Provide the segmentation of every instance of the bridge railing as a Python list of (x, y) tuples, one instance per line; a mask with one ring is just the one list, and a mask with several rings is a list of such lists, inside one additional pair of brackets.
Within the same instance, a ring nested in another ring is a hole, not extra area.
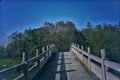
[(28, 60), (28, 55), (24, 52), (23, 51), (22, 63), (9, 68), (5, 69), (1, 71), (0, 72), (0, 80), (6, 80), (6, 78), (10, 76), (16, 72), (19, 72), (19, 75), (13, 80), (32, 80), (35, 75), (42, 69), (40, 68), (44, 68), (42, 67), (47, 63), (48, 59), (52, 57), (53, 53), (57, 51), (55, 45), (53, 44), (49, 46), (47, 46), (47, 48), (46, 52), (44, 46), (42, 49), (42, 53), (39, 52), (37, 48), (36, 51), (36, 56)]
[(84, 63), (86, 67), (88, 67), (89, 70), (93, 72), (96, 76), (102, 80), (120, 80), (120, 64), (118, 63), (113, 62), (106, 59), (106, 56), (105, 49), (101, 49), (101, 57), (98, 57), (92, 54), (91, 55), (90, 48), (91, 47), (88, 47), (88, 51), (86, 51), (82, 48), (84, 47), (82, 45), (80, 49), (79, 45), (73, 44), (72, 43), (70, 51), (83, 63)]

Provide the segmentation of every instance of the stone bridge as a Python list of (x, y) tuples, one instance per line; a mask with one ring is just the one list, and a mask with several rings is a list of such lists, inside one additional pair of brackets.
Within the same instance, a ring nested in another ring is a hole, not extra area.
[[(101, 57), (99, 57), (92, 55), (90, 51), (90, 47), (88, 47), (88, 51), (83, 50), (83, 46), (79, 47), (79, 45), (73, 44), (71, 45), (70, 50), (69, 52), (58, 52), (54, 44), (53, 44), (46, 47), (46, 51), (44, 47), (42, 48), (42, 52), (41, 54), (37, 48), (36, 51), (36, 56), (30, 59), (28, 59), (28, 55), (24, 52), (23, 53), (23, 59), (22, 63), (6, 69), (1, 71), (0, 72), (0, 80), (10, 80), (10, 77), (8, 76), (14, 76), (14, 80), (120, 80), (120, 64), (110, 61), (105, 58), (105, 50), (103, 49), (101, 49)], [(11, 79), (13, 80), (13, 78)]]

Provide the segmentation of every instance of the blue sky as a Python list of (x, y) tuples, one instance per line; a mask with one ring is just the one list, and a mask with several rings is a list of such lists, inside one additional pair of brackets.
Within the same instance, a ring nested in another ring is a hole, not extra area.
[(5, 38), (13, 32), (18, 31), (23, 31), (27, 28), (30, 27), (34, 28), (39, 27), (46, 21), (48, 21), (54, 23), (61, 20), (66, 21), (70, 21), (74, 22), (77, 28), (79, 29), (84, 26), (88, 20), (92, 22), (93, 25), (99, 24), (105, 22), (103, 23), (117, 24), (120, 20), (120, 4), (119, 0), (81, 0), (60, 0), (62, 1), (50, 0), (52, 1), (46, 0), (41, 1), (35, 0), (14, 0), (2, 0), (0, 3), (0, 40), (4, 39)]

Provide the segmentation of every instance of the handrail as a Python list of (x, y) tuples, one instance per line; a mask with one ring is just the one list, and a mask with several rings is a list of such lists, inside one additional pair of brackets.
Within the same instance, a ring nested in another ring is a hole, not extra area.
[[(89, 70), (96, 74), (96, 76), (97, 76), (102, 80), (120, 80), (120, 76), (117, 75), (111, 72), (108, 72), (108, 68), (110, 68), (118, 72), (119, 74), (120, 72), (120, 64), (118, 63), (113, 62), (106, 59), (105, 56), (105, 50), (103, 49), (101, 49), (101, 57), (98, 57), (90, 53), (90, 48), (89, 48), (87, 53), (84, 49), (83, 51), (83, 45), (82, 48), (79, 48), (79, 45), (77, 48), (76, 44), (72, 44), (70, 50), (71, 52), (75, 54), (77, 58), (78, 58), (87, 66)], [(91, 61), (92, 60), (93, 60), (99, 63), (101, 66), (95, 65), (94, 64), (96, 64)], [(84, 60), (86, 59), (83, 59), (85, 54), (86, 57), (87, 55), (87, 63), (84, 63)], [(96, 70), (98, 69), (100, 70), (96, 71), (93, 70)], [(101, 69), (101, 72), (98, 72), (100, 71)], [(91, 66), (93, 65), (94, 65), (95, 66)], [(82, 57), (79, 57), (80, 56)]]
[[(52, 57), (53, 53), (56, 52), (56, 48), (55, 45), (52, 44), (50, 48), (51, 49), (48, 49), (40, 54), (38, 52), (36, 56), (28, 60), (21, 62), (23, 63), (14, 66), (0, 71), (0, 79), (4, 79), (4, 78), (8, 77), (13, 74), (17, 71), (22, 71), (21, 75), (16, 78), (16, 80), (20, 80), (21, 79), (26, 80), (30, 80), (35, 76), (32, 76), (36, 74), (37, 74), (38, 70), (39, 70), (43, 67), (50, 57)], [(29, 64), (35, 63), (33, 62), (36, 62), (36, 64), (29, 68)], [(31, 78), (31, 71), (35, 71), (33, 69), (37, 70), (34, 72), (34, 74), (33, 73)], [(25, 60), (25, 57), (27, 56), (23, 56), (24, 60)], [(42, 61), (39, 59), (44, 58)], [(48, 54), (50, 55), (47, 55)]]
[(111, 61), (105, 60), (105, 66), (109, 67), (115, 70), (120, 72), (120, 64), (116, 63)]
[(18, 68), (21, 69), (23, 69), (21, 67), (25, 64), (23, 63), (16, 65), (6, 69), (0, 71), (0, 78), (4, 78), (10, 74), (15, 72)]
[[(82, 50), (79, 48), (75, 46), (70, 46), (73, 48), (76, 50), (77, 50), (88, 57), (88, 53), (86, 51)], [(90, 58), (98, 62), (99, 63), (101, 63), (101, 58), (94, 55), (90, 54)]]

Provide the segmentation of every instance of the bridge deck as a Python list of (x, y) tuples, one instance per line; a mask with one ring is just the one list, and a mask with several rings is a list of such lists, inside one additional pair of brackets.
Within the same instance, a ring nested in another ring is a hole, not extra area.
[(47, 65), (45, 69), (44, 67), (44, 70), (38, 73), (33, 80), (98, 80), (94, 75), (90, 75), (85, 69), (75, 58), (70, 52), (62, 52), (60, 53), (54, 55), (54, 56)]

